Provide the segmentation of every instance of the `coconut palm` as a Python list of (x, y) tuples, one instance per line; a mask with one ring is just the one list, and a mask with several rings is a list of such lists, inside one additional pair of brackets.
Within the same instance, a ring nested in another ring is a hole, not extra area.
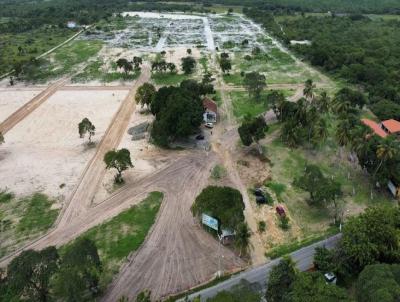
[(323, 142), (327, 139), (328, 135), (327, 124), (325, 119), (321, 118), (319, 118), (316, 123), (313, 124), (313, 137), (312, 139), (315, 145), (316, 144)]
[(317, 106), (321, 113), (325, 113), (328, 112), (330, 102), (330, 98), (327, 93), (326, 91), (323, 91), (318, 98), (318, 102)]
[(236, 246), (239, 250), (239, 256), (248, 249), (250, 242), (250, 237), (251, 235), (250, 230), (246, 222), (243, 222), (238, 225), (236, 230), (235, 243)]
[(303, 90), (303, 94), (307, 100), (311, 100), (311, 102), (314, 98), (314, 91), (316, 87), (316, 86), (313, 82), (313, 80), (309, 79), (305, 82), (305, 86)]
[(397, 155), (399, 151), (399, 146), (400, 148), (398, 141), (394, 138), (390, 136), (386, 138), (382, 140), (382, 141), (378, 146), (377, 150), (376, 151), (376, 155), (377, 157), (380, 161), (374, 174), (375, 176), (382, 166), (382, 164), (390, 160)]

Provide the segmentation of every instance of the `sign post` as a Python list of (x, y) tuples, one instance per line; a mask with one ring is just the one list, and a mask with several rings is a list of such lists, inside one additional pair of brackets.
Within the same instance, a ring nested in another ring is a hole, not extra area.
[(215, 230), (218, 232), (218, 229), (219, 225), (218, 220), (210, 216), (203, 213), (202, 216), (202, 223)]

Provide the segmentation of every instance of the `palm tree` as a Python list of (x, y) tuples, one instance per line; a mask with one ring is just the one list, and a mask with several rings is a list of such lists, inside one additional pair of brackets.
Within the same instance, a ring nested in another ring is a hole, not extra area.
[(347, 119), (343, 119), (339, 121), (339, 123), (336, 128), (336, 134), (335, 132), (336, 139), (340, 147), (339, 149), (340, 155), (341, 158), (342, 156), (343, 150), (345, 146), (349, 145), (352, 141), (352, 136), (350, 124), (348, 120)]
[(318, 105), (317, 103), (318, 108), (322, 114), (328, 112), (330, 102), (330, 98), (327, 93), (326, 91), (322, 91), (318, 99)]
[(399, 151), (399, 146), (400, 148), (398, 141), (394, 138), (390, 136), (386, 138), (382, 140), (382, 141), (378, 146), (376, 153), (377, 158), (381, 160), (380, 161), (375, 171), (374, 176), (375, 176), (380, 169), (383, 163), (387, 162), (395, 156), (396, 156)]
[(312, 101), (314, 98), (314, 91), (316, 87), (316, 86), (313, 82), (313, 80), (309, 79), (305, 82), (305, 86), (303, 90), (303, 95), (307, 98), (305, 99), (310, 100)]
[(246, 222), (243, 222), (238, 225), (236, 230), (235, 243), (236, 246), (239, 250), (239, 256), (241, 256), (243, 252), (245, 252), (248, 248), (250, 241), (250, 239), (249, 241), (251, 235), (250, 230)]
[(313, 124), (313, 140), (315, 144), (317, 144), (323, 142), (327, 139), (328, 135), (327, 124), (325, 119), (321, 118), (319, 118), (317, 122)]

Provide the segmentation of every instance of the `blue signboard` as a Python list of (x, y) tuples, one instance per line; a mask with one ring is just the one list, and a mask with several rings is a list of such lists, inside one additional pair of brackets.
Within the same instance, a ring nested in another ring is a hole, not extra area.
[(202, 223), (217, 231), (218, 231), (218, 220), (212, 217), (205, 214), (202, 214)]

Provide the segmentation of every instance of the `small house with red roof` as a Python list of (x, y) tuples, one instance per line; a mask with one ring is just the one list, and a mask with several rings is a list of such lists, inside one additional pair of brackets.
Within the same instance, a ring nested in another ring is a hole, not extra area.
[(205, 123), (216, 123), (217, 121), (217, 105), (212, 99), (205, 97), (203, 100), (203, 109), (204, 107), (203, 119)]
[(386, 120), (379, 123), (376, 122), (369, 119), (361, 119), (362, 123), (366, 125), (372, 129), (376, 135), (377, 135), (383, 138), (387, 137), (389, 135), (396, 135), (399, 139), (400, 137), (400, 122), (393, 119)]

